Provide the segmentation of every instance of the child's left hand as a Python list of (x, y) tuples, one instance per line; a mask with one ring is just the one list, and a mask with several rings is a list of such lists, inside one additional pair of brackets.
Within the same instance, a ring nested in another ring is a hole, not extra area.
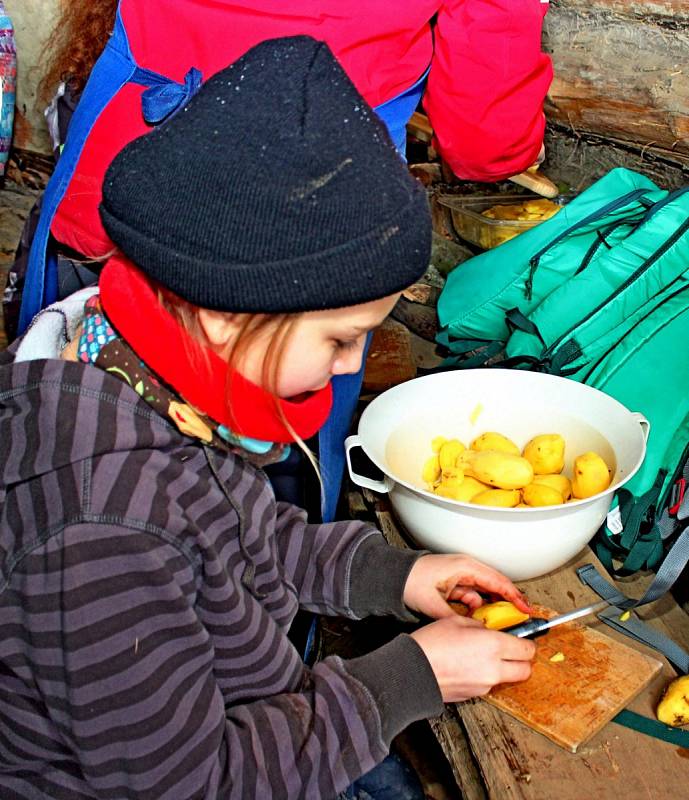
[(417, 559), (410, 572), (404, 589), (403, 600), (410, 609), (436, 619), (450, 616), (455, 613), (449, 605), (447, 601), (461, 601), (472, 610), (482, 605), (484, 601), (478, 592), (494, 594), (512, 602), (521, 610), (529, 614), (533, 611), (524, 595), (506, 576), (495, 570), (468, 556), (452, 554), (427, 554)]

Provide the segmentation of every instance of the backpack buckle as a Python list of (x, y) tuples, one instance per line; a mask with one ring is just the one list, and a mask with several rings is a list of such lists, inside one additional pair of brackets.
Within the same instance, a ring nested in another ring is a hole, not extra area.
[(684, 498), (686, 487), (686, 480), (683, 478), (679, 478), (672, 487), (670, 494), (668, 513), (675, 516), (678, 512)]

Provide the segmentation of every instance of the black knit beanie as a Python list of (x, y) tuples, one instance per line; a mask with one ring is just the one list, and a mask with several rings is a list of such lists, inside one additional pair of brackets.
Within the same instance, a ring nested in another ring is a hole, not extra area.
[(192, 303), (206, 308), (243, 312), (288, 312), (342, 307), (377, 299), (405, 288), (422, 274), (429, 263), (431, 226), (425, 191), (400, 160), (382, 123), (356, 90), (326, 44), (304, 36), (265, 41), (204, 83), (194, 98), (164, 125), (128, 144), (113, 161), (105, 176), (100, 214), (107, 233), (125, 255), (151, 277)]

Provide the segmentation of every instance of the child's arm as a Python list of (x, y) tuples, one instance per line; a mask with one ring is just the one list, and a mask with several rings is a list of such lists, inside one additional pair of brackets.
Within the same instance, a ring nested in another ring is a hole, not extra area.
[(542, 144), (544, 128), (543, 102), (552, 78), (551, 59), (541, 51), (542, 20), (549, 5), (541, 0), (447, 0), (439, 11), (435, 30), (434, 55), (424, 100), (439, 151), (452, 170), (461, 178), (489, 182), (505, 179), (524, 170), (536, 161)]
[(301, 607), (323, 614), (337, 614), (354, 618), (370, 615), (391, 615), (411, 621), (416, 619), (403, 603), (403, 594), (409, 572), (423, 551), (403, 550), (389, 546), (379, 532), (369, 524), (356, 521), (347, 521), (316, 525), (307, 523), (305, 512), (295, 506), (279, 502), (276, 523), (276, 534), (280, 556), (290, 581), (296, 586)]
[(49, 545), (31, 556), (42, 572), (26, 567), (26, 584), (18, 584), (15, 635), (4, 642), (4, 649), (22, 647), (21, 656), (12, 660), (37, 691), (19, 692), (13, 705), (14, 743), (25, 753), (35, 753), (36, 762), (54, 757), (86, 781), (95, 796), (170, 798), (333, 797), (384, 757), (394, 736), (414, 720), (443, 711), (438, 686), (421, 646), (405, 635), (352, 663), (329, 657), (309, 672), (265, 608), (241, 586), (209, 578), (202, 597), (197, 596), (199, 581), (194, 554), (145, 531), (109, 525), (78, 524), (65, 530), (57, 550)]

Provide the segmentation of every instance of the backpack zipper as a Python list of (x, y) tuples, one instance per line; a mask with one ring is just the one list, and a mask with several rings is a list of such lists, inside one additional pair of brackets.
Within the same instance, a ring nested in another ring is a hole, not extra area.
[(601, 246), (605, 245), (608, 249), (612, 249), (607, 241), (607, 237), (613, 233), (620, 227), (629, 223), (628, 219), (622, 219), (614, 223), (606, 230), (605, 234), (601, 234), (600, 231), (596, 231), (597, 238), (590, 247), (580, 265), (574, 274), (575, 276), (584, 271), (597, 253)]
[(630, 276), (611, 294), (573, 327), (556, 339), (543, 354), (543, 360), (550, 358), (555, 350), (560, 346), (563, 340), (571, 335), (574, 331), (582, 326), (603, 309), (614, 297), (619, 295), (645, 272), (663, 255), (668, 251), (689, 228), (689, 216), (650, 258)]
[(524, 291), (526, 299), (530, 301), (532, 298), (534, 277), (541, 257), (560, 241), (571, 233), (597, 219), (638, 198), (647, 193), (651, 189), (636, 189), (598, 209), (587, 217), (571, 226), (556, 237), (548, 244), (535, 254), (529, 260), (529, 274), (525, 283)]
[(645, 222), (661, 210), (665, 206), (684, 194), (689, 190), (689, 184), (667, 194), (667, 196), (662, 200), (654, 204), (649, 208), (642, 221)]

